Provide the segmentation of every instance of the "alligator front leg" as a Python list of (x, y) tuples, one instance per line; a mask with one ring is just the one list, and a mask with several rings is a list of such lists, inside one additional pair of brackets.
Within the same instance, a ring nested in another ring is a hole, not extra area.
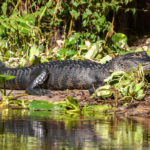
[[(49, 90), (40, 88), (40, 85), (42, 88), (43, 83), (47, 80), (48, 76), (48, 74), (46, 70), (43, 70), (39, 72), (39, 70), (37, 70), (35, 71), (30, 75), (34, 77), (34, 79), (32, 79), (28, 86), (27, 85), (26, 91), (28, 94), (35, 95), (43, 95), (48, 94), (52, 91)], [(36, 76), (34, 75), (37, 74)]]

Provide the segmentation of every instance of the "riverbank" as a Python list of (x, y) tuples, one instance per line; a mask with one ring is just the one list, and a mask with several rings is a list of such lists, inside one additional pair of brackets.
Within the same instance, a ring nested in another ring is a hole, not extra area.
[[(81, 106), (88, 104), (89, 105), (100, 105), (104, 103), (107, 104), (107, 100), (104, 101), (106, 102), (95, 100), (95, 99), (90, 97), (89, 92), (86, 90), (67, 90), (63, 91), (52, 91), (52, 93), (47, 95), (41, 96), (30, 95), (22, 96), (15, 99), (24, 100), (30, 100), (28, 101), (37, 100), (41, 100), (45, 101), (54, 102), (64, 101), (67, 96), (69, 96), (77, 99), (80, 101), (79, 104)], [(129, 104), (125, 106), (123, 105), (118, 105), (115, 110), (116, 111), (113, 111), (116, 115), (121, 116), (127, 117), (132, 116), (149, 117), (150, 115), (150, 90), (148, 90), (144, 92), (146, 92), (146, 95), (142, 101), (135, 101), (128, 103)], [(13, 96), (25, 94), (25, 91), (23, 90), (15, 90), (10, 94)], [(110, 103), (110, 99), (108, 103), (109, 105), (113, 105), (115, 102), (116, 101), (112, 100), (112, 104)], [(10, 91), (11, 90), (6, 91), (9, 93)]]

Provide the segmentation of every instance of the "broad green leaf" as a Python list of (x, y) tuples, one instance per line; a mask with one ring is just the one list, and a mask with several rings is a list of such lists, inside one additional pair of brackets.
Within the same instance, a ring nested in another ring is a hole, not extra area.
[(69, 38), (69, 44), (75, 44), (76, 42), (76, 38), (72, 36)]
[(91, 59), (95, 58), (97, 54), (101, 52), (103, 49), (103, 42), (105, 41), (100, 40), (102, 41), (99, 41), (93, 44), (86, 54), (85, 57), (87, 59)]
[(16, 76), (8, 75), (2, 74), (1, 73), (0, 78), (4, 78), (4, 79), (8, 80), (16, 78)]
[(4, 2), (2, 5), (1, 10), (2, 8), (3, 14), (4, 15), (6, 16), (7, 6), (7, 2)]
[(38, 4), (40, 5), (41, 4), (41, 0), (38, 0)]
[(108, 3), (107, 2), (103, 2), (102, 5), (103, 10), (104, 9), (108, 7)]
[(66, 108), (67, 109), (75, 112), (79, 112), (80, 111), (79, 102), (77, 99), (67, 96), (65, 100), (66, 102), (66, 104), (64, 105)]
[(105, 18), (106, 19), (104, 15), (100, 17), (98, 17), (98, 21), (101, 25), (105, 22)]
[(40, 52), (39, 48), (35, 45), (34, 45), (30, 48), (29, 53), (29, 62), (30, 64), (34, 64), (35, 60), (36, 62), (36, 56), (38, 58)]
[(136, 8), (131, 8), (131, 10), (133, 14), (133, 16), (136, 12)]
[(134, 86), (135, 88), (135, 83), (133, 82), (127, 87), (129, 87), (129, 91), (126, 91), (127, 94), (129, 92), (130, 95), (134, 94), (135, 90)]
[(80, 3), (75, 0), (71, 0), (74, 7), (78, 7), (79, 4)]
[(70, 14), (77, 20), (80, 15), (80, 12), (77, 11), (73, 9), (73, 10), (70, 11)]
[(74, 50), (67, 50), (65, 54), (67, 56), (72, 56), (76, 54), (77, 52)]
[(120, 47), (122, 45), (120, 44), (126, 45), (127, 43), (127, 36), (125, 34), (121, 33), (116, 33), (112, 36), (112, 40), (115, 45)]
[(90, 1), (86, 0), (80, 0), (80, 3), (82, 4), (86, 4)]
[(141, 90), (141, 89), (145, 84), (142, 82), (138, 83), (137, 83), (134, 88), (134, 91), (137, 92), (140, 90)]
[(37, 101), (35, 100), (31, 102), (29, 106), (29, 109), (34, 110), (38, 110), (53, 111), (61, 111), (65, 110), (62, 106), (62, 104), (60, 103), (53, 103), (46, 101)]
[(130, 0), (125, 0), (125, 5), (127, 5), (129, 1)]
[(57, 52), (56, 56), (58, 57), (65, 58), (69, 59), (70, 57), (75, 55), (77, 52), (74, 50), (70, 50), (66, 48), (62, 48)]
[(2, 36), (5, 32), (5, 27), (2, 25), (0, 25), (0, 36)]
[(136, 99), (138, 100), (142, 100), (145, 96), (144, 92), (143, 94), (143, 89), (142, 89), (138, 91), (137, 94)]
[(49, 9), (52, 5), (53, 7), (53, 2), (52, 1), (48, 1), (46, 4), (46, 5)]
[(116, 71), (112, 73), (111, 76), (110, 76), (103, 81), (105, 82), (109, 82), (115, 77), (120, 77), (124, 75), (126, 73), (123, 71)]
[(97, 96), (105, 98), (112, 96), (112, 91), (110, 90), (100, 90), (102, 91), (98, 91), (96, 94)]
[(7, 29), (11, 29), (12, 31), (16, 31), (10, 27), (8, 23), (8, 22), (5, 21), (5, 22), (1, 20), (0, 24)]
[(109, 85), (104, 85), (106, 86), (99, 87), (96, 91), (96, 95), (100, 97), (105, 97), (106, 98), (112, 96), (112, 92), (110, 88), (112, 87)]
[(82, 17), (83, 20), (89, 16), (92, 15), (92, 11), (91, 10), (87, 8), (83, 14)]
[(112, 87), (109, 85), (105, 85), (100, 87), (96, 90), (108, 90)]
[(14, 51), (8, 50), (7, 50), (5, 54), (6, 57), (11, 57), (14, 53)]
[(107, 55), (101, 59), (100, 62), (102, 64), (104, 64), (108, 61), (112, 60), (112, 57), (108, 55)]
[(7, 75), (3, 74), (1, 74), (0, 77), (0, 83), (4, 83), (4, 80), (10, 80), (16, 78), (16, 76)]

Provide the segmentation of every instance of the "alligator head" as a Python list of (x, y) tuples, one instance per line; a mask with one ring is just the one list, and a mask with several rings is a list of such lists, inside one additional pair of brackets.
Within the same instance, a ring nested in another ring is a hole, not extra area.
[(150, 58), (147, 54), (146, 52), (139, 52), (135, 53), (131, 53), (124, 55), (119, 56), (113, 59), (109, 64), (110, 68), (109, 66), (110, 70), (119, 71), (123, 71), (127, 72), (130, 69), (134, 67), (139, 67), (137, 66), (141, 65), (143, 66), (143, 70), (145, 74), (150, 74)]

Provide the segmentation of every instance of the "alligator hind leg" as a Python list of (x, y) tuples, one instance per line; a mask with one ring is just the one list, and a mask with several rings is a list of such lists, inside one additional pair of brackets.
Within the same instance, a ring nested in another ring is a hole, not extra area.
[(39, 70), (35, 70), (31, 75), (33, 79), (31, 79), (31, 81), (27, 87), (26, 90), (27, 93), (33, 95), (43, 95), (48, 94), (52, 91), (46, 89), (38, 88), (43, 85), (43, 83), (47, 80), (48, 76), (48, 74), (46, 70), (43, 70), (39, 72)]

